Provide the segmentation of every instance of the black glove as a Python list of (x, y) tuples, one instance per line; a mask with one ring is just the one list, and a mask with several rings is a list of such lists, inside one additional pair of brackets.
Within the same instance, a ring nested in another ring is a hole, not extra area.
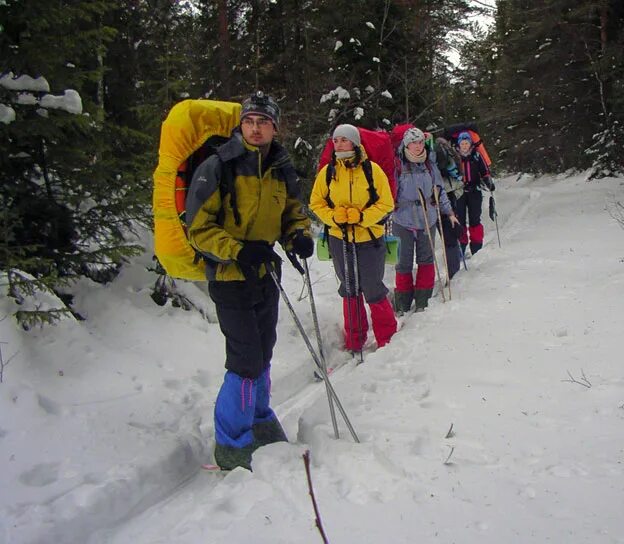
[(462, 235), (464, 230), (461, 224), (456, 224), (452, 226), (455, 237), (459, 240)]
[(272, 247), (267, 241), (245, 241), (243, 247), (237, 255), (236, 259), (241, 266), (246, 267), (258, 268), (263, 263), (276, 261), (278, 257), (274, 252)]
[(484, 184), (490, 192), (494, 192), (495, 190), (495, 186), (493, 180), (490, 178), (484, 178), (483, 183), (484, 181)]
[(305, 235), (302, 231), (298, 231), (294, 238), (292, 240), (292, 250), (295, 254), (301, 258), (306, 259), (312, 256), (314, 252), (314, 242), (311, 237)]

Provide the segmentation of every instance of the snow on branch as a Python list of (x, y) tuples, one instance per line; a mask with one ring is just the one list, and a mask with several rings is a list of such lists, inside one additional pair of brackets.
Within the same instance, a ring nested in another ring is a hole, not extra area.
[(34, 78), (28, 75), (23, 75), (16, 77), (12, 72), (8, 72), (0, 77), (0, 86), (1, 86), (8, 90), (17, 91), (48, 92), (50, 91), (50, 86), (46, 79), (42, 76)]
[(4, 104), (0, 103), (0, 122), (7, 125), (14, 121), (16, 117), (15, 110), (11, 107)]
[[(61, 96), (50, 94), (50, 87), (48, 81), (42, 76), (36, 78), (26, 75), (15, 76), (11, 71), (0, 76), (0, 87), (15, 94), (12, 103), (22, 106), (36, 106), (39, 114), (45, 117), (48, 109), (58, 109), (73, 114), (81, 114), (83, 110), (82, 101), (78, 92), (72, 89), (66, 89)], [(0, 122), (8, 125), (16, 120), (15, 110), (9, 105), (0, 103)]]
[(39, 102), (42, 107), (49, 109), (60, 109), (73, 114), (78, 114), (82, 113), (82, 103), (81, 98), (78, 92), (71, 89), (65, 90), (63, 95), (58, 96), (47, 94), (42, 97)]
[(343, 100), (350, 100), (350, 93), (345, 89), (341, 86), (339, 86), (325, 94), (321, 97), (320, 102), (322, 104), (328, 101), (333, 100), (337, 103)]

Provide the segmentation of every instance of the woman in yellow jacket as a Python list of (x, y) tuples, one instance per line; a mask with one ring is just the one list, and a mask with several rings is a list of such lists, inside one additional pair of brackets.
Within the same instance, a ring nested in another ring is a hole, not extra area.
[[(310, 208), (329, 229), (329, 247), (336, 273), (340, 281), (339, 293), (343, 300), (343, 311), (346, 349), (359, 352), (367, 339), (368, 322), (363, 297), (369, 305), (373, 331), (379, 348), (387, 344), (398, 328), (392, 307), (387, 298), (388, 290), (383, 281), (386, 248), (383, 240), (384, 226), (380, 223), (395, 207), (387, 177), (379, 165), (368, 160), (356, 127), (347, 124), (337, 126), (333, 134), (334, 151), (331, 162), (320, 170), (315, 181), (310, 198)], [(372, 191), (363, 168), (369, 168), (372, 175)], [(354, 270), (358, 272), (359, 293), (355, 293)], [(354, 261), (354, 250), (357, 260), (357, 268)], [(345, 259), (345, 244), (348, 255)]]

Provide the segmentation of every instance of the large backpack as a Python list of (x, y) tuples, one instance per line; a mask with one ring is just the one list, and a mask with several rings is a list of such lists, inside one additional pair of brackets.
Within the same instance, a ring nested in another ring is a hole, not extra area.
[[(374, 185), (371, 162), (377, 163), (386, 174), (391, 192), (394, 200), (397, 191), (394, 170), (394, 152), (390, 136), (387, 132), (370, 130), (361, 127), (357, 127), (360, 134), (361, 142), (368, 158), (362, 161), (362, 168), (368, 184), (369, 199), (365, 207), (369, 207), (380, 198)], [(318, 172), (327, 164), (325, 180), (329, 188), (335, 173), (335, 168), (333, 162), (333, 154), (334, 150), (333, 141), (329, 137), (319, 160)], [(387, 233), (383, 236), (386, 248), (386, 264), (396, 264), (398, 256), (398, 240)], [(321, 260), (329, 260), (330, 258), (327, 241), (329, 228), (325, 226), (324, 232), (317, 241), (317, 257)], [(377, 242), (369, 228), (371, 239)], [(385, 225), (387, 217), (379, 222)], [(328, 199), (332, 198), (328, 192)]]
[(455, 168), (457, 168), (461, 161), (461, 159), (456, 147), (452, 145), (449, 141), (441, 137), (435, 138), (435, 145), (437, 165), (439, 170), (444, 176), (451, 162), (454, 163)]
[[(372, 197), (375, 190), (372, 178), (372, 170), (370, 166), (370, 161), (377, 163), (382, 169), (387, 176), (389, 185), (394, 199), (396, 196), (396, 183), (394, 173), (394, 153), (391, 140), (389, 134), (383, 131), (375, 131), (359, 127), (357, 127), (360, 134), (361, 141), (369, 160), (362, 161), (362, 166), (369, 185), (369, 191)], [(319, 160), (318, 172), (326, 165), (332, 163), (333, 143), (330, 137), (327, 141)], [(328, 177), (332, 174), (330, 168), (328, 168)]]
[(470, 134), (473, 144), (475, 150), (479, 153), (486, 163), (489, 168), (492, 161), (478, 132), (477, 125), (474, 123), (461, 123), (459, 124), (452, 125), (444, 129), (444, 137), (448, 140), (455, 146), (457, 146), (457, 138), (461, 132), (467, 132)]
[[(186, 212), (186, 194), (196, 167), (209, 156), (215, 153), (217, 147), (228, 140), (233, 130), (239, 123), (241, 105), (236, 103), (208, 100), (184, 100), (173, 107), (162, 125), (159, 152), (159, 162), (154, 174), (153, 208), (154, 220), (154, 248), (156, 256), (168, 275), (178, 278), (196, 281), (205, 280), (205, 265), (190, 244), (187, 237)], [(220, 190), (227, 190), (228, 185), (227, 180), (222, 180)]]
[[(415, 125), (408, 123), (396, 125), (391, 129), (390, 135), (393, 147), (394, 157), (394, 165), (395, 177), (401, 173), (401, 159), (399, 158), (398, 151), (404, 136), (408, 129), (413, 128), (417, 128)], [(425, 164), (433, 180), (434, 176), (431, 164), (431, 161), (436, 161), (436, 153), (432, 134), (428, 132), (424, 132), (425, 138), (425, 146), (428, 151), (428, 156)]]

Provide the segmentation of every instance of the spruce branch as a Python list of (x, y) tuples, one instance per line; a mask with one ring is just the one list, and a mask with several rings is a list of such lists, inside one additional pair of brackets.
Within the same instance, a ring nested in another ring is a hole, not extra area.
[(323, 528), (319, 510), (317, 505), (313, 488), (312, 483), (310, 467), (310, 451), (306, 450), (302, 456), (304, 461), (304, 464), (306, 472), (309, 491), (313, 506), (315, 514), (315, 524), (319, 531), (323, 540), (324, 544), (329, 544), (329, 542)]

